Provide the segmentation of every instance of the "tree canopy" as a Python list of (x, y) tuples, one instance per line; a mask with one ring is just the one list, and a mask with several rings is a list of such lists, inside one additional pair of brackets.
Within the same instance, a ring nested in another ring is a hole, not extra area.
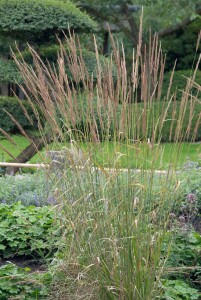
[[(132, 49), (138, 44), (139, 24), (139, 18), (142, 12), (143, 6), (143, 36), (145, 41), (148, 36), (149, 29), (152, 28), (152, 32), (157, 32), (160, 37), (165, 37), (172, 34), (175, 38), (171, 45), (175, 48), (170, 50), (168, 38), (164, 43), (165, 50), (171, 57), (171, 61), (175, 60), (177, 54), (184, 57), (179, 61), (181, 70), (184, 65), (184, 59), (186, 68), (189, 68), (187, 60), (187, 55), (190, 62), (195, 49), (190, 53), (191, 46), (195, 43), (197, 33), (196, 30), (192, 42), (187, 44), (178, 41), (178, 35), (180, 40), (185, 38), (186, 26), (193, 22), (201, 13), (201, 0), (180, 0), (180, 1), (168, 0), (81, 0), (0, 0), (0, 52), (3, 58), (0, 62), (1, 69), (0, 82), (14, 82), (16, 78), (19, 83), (20, 78), (13, 63), (5, 60), (9, 57), (11, 43), (13, 49), (15, 40), (19, 40), (20, 49), (26, 57), (26, 42), (32, 44), (42, 57), (51, 61), (55, 60), (57, 56), (58, 46), (55, 45), (56, 35), (62, 37), (63, 35), (62, 31), (67, 31), (70, 29), (79, 32), (85, 33), (81, 39), (82, 48), (87, 49), (84, 54), (89, 70), (94, 68), (95, 63), (94, 56), (92, 52), (87, 53), (88, 49), (93, 51), (93, 42), (91, 37), (88, 32), (97, 30), (97, 22), (99, 22), (99, 27), (97, 43), (106, 55), (109, 47), (105, 40), (105, 31), (100, 32), (103, 22), (108, 22), (115, 25), (126, 48), (126, 53), (127, 59), (132, 58)], [(172, 67), (171, 62), (168, 65), (168, 70)], [(181, 36), (181, 31), (185, 33)], [(191, 29), (188, 35), (191, 35)], [(185, 47), (185, 53), (182, 52)]]
[[(143, 8), (143, 14), (144, 32), (148, 31), (151, 27), (153, 31), (158, 33), (159, 37), (163, 37), (186, 25), (190, 24), (194, 20), (201, 14), (201, 0), (181, 0), (177, 1), (173, 0), (108, 0), (102, 0), (97, 3), (97, 0), (84, 0), (86, 1), (73, 0), (74, 2), (79, 4), (81, 8), (86, 9), (88, 13), (94, 16), (101, 21), (107, 21), (115, 24), (119, 26), (120, 31), (124, 32), (133, 41), (133, 45), (136, 45), (139, 29), (139, 17), (142, 12), (142, 6)], [(136, 12), (136, 7), (141, 8)], [(127, 23), (124, 21), (127, 20)]]

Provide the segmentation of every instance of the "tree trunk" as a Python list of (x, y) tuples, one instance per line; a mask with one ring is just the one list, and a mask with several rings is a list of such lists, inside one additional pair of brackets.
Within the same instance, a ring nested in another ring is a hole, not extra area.
[(25, 96), (23, 92), (19, 86), (18, 91), (18, 95), (19, 99), (24, 100), (25, 98)]
[[(12, 162), (15, 163), (25, 163), (31, 159), (38, 151), (42, 150), (42, 149), (46, 144), (50, 144), (52, 141), (52, 137), (48, 134), (43, 138), (39, 137), (35, 137), (32, 139), (32, 143), (19, 154)], [(5, 174), (8, 175), (15, 175), (16, 173), (19, 169), (19, 167), (8, 167), (6, 170)]]
[(0, 86), (1, 92), (1, 96), (8, 96), (9, 92), (8, 83), (1, 83)]
[(107, 30), (104, 34), (104, 38), (103, 49), (103, 54), (104, 56), (108, 56), (109, 50), (109, 33)]

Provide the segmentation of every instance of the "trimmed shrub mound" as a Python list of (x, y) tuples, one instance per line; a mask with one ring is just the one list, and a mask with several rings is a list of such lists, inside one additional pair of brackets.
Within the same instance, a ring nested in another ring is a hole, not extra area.
[(0, 97), (0, 128), (1, 128), (7, 132), (11, 133), (15, 133), (19, 131), (19, 129), (16, 124), (12, 121), (11, 117), (6, 113), (6, 111), (13, 116), (13, 118), (17, 120), (21, 126), (25, 129), (30, 129), (37, 124), (36, 116), (35, 116), (33, 111), (30, 105), (27, 101), (23, 100), (20, 100), (23, 105), (27, 111), (27, 112), (33, 123), (33, 125), (30, 122), (26, 117), (23, 110), (20, 105), (18, 100), (16, 98), (12, 97)]
[(73, 28), (77, 30), (85, 29), (86, 30), (90, 30), (95, 28), (96, 24), (86, 13), (82, 12), (71, 2), (67, 0), (65, 1), (45, 0), (41, 1), (29, 0), (19, 0), (15, 1), (11, 0), (0, 0), (0, 30), (1, 34), (6, 35), (14, 36), (15, 40), (17, 38), (22, 39), (22, 37), (30, 39), (31, 38), (41, 39), (46, 35), (52, 33), (52, 36), (59, 31), (66, 30), (69, 28)]
[[(177, 100), (180, 100), (182, 95), (182, 91), (184, 91), (187, 83), (188, 78), (192, 78), (193, 74), (192, 70), (180, 70), (174, 72), (173, 82), (171, 88), (171, 94), (173, 94), (176, 90), (177, 92)], [(163, 89), (162, 97), (165, 97), (168, 90), (171, 74), (171, 72), (169, 72), (164, 74)], [(201, 71), (199, 70), (197, 70), (195, 80), (196, 83), (201, 84)], [(198, 90), (193, 88), (192, 90), (192, 94), (195, 95), (196, 95)], [(201, 94), (199, 94), (199, 95), (201, 99)]]

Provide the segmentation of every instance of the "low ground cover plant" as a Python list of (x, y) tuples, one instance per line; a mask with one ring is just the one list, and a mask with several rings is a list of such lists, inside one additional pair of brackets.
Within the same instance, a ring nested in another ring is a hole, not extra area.
[(0, 203), (10, 204), (15, 203), (20, 201), (24, 205), (29, 205), (42, 206), (47, 205), (56, 204), (56, 200), (54, 197), (54, 183), (55, 181), (48, 179), (48, 175), (41, 171), (37, 171), (36, 173), (32, 174), (25, 174), (21, 175), (13, 176), (0, 177)]
[(163, 280), (163, 286), (164, 294), (161, 299), (162, 300), (196, 300), (200, 299), (200, 295), (199, 291), (193, 288), (187, 283), (181, 280)]
[(31, 273), (31, 269), (27, 267), (25, 268), (19, 268), (14, 264), (9, 262), (5, 265), (0, 267), (0, 297), (2, 300), (21, 299), (27, 300), (38, 299), (42, 300), (47, 299), (48, 293), (48, 285), (51, 281), (51, 274), (46, 272), (42, 273)]
[(62, 244), (60, 226), (55, 216), (55, 212), (49, 207), (45, 206), (41, 207), (29, 206), (23, 206), (19, 201), (11, 205), (4, 204), (0, 204), (0, 254), (1, 258), (6, 258), (18, 256), (38, 257), (43, 258), (47, 256), (51, 256)]

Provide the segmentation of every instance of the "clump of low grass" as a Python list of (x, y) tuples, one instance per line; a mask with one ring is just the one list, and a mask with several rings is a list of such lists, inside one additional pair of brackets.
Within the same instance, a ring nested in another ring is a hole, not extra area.
[[(161, 184), (157, 191), (153, 187), (157, 162), (163, 158), (163, 152), (160, 143), (163, 133), (163, 128), (170, 105), (175, 102), (175, 96), (170, 94), (172, 78), (165, 99), (161, 99), (164, 65), (164, 59), (157, 37), (150, 39), (151, 43), (147, 51), (143, 48), (140, 30), (138, 47), (133, 54), (133, 63), (132, 74), (127, 73), (124, 50), (114, 43), (112, 36), (113, 53), (104, 66), (100, 61), (96, 41), (94, 43), (97, 62), (96, 82), (93, 75), (88, 73), (82, 57), (82, 51), (76, 51), (80, 46), (75, 37), (69, 33), (64, 42), (71, 51), (66, 55), (64, 44), (60, 43), (57, 66), (51, 68), (45, 64), (34, 50), (29, 48), (34, 60), (34, 69), (25, 63), (22, 57), (16, 61), (22, 75), (26, 88), (21, 87), (30, 103), (36, 102), (42, 113), (47, 125), (44, 129), (38, 113), (34, 107), (39, 129), (45, 140), (48, 131), (60, 151), (60, 142), (71, 141), (71, 151), (63, 151), (62, 167), (57, 170), (57, 193), (58, 208), (62, 213), (61, 223), (66, 230), (65, 239), (66, 245), (59, 271), (55, 276), (56, 288), (54, 283), (52, 293), (54, 299), (95, 299), (148, 300), (159, 299), (161, 294), (160, 281), (165, 271), (165, 264), (171, 244), (171, 234), (167, 242), (167, 233), (170, 227), (169, 216), (174, 207), (179, 184), (175, 171), (180, 150), (180, 143), (188, 135), (191, 128), (194, 104), (199, 101), (191, 92), (198, 64), (182, 95), (174, 138), (175, 147), (173, 147), (167, 172), (158, 178)], [(136, 162), (142, 159), (139, 144), (143, 143), (146, 147), (143, 156), (143, 163), (138, 165), (138, 172), (132, 169), (132, 162), (128, 162), (126, 170), (118, 169), (118, 161), (123, 154), (119, 146), (122, 142), (129, 152), (132, 148)], [(101, 151), (104, 139), (104, 150), (111, 140), (114, 145), (114, 157), (110, 159), (110, 169), (104, 168), (104, 164), (99, 162), (96, 151), (98, 145)], [(181, 130), (189, 100), (191, 104), (188, 127), (186, 131)], [(78, 161), (73, 153), (79, 153), (79, 142), (84, 142), (88, 145)], [(154, 118), (152, 114), (154, 98), (157, 104), (165, 103), (162, 111), (157, 110), (157, 105), (154, 105)], [(66, 63), (74, 79), (69, 79), (65, 71)], [(200, 118), (198, 118), (192, 140), (196, 138)], [(140, 99), (144, 105), (139, 108), (136, 104)], [(175, 120), (174, 110), (172, 110), (172, 125)], [(167, 247), (165, 251), (162, 246), (165, 239)], [(120, 119), (116, 117), (120, 107)], [(148, 128), (148, 120), (153, 125)], [(149, 172), (145, 169), (149, 164)], [(95, 118), (95, 109), (98, 116)]]

